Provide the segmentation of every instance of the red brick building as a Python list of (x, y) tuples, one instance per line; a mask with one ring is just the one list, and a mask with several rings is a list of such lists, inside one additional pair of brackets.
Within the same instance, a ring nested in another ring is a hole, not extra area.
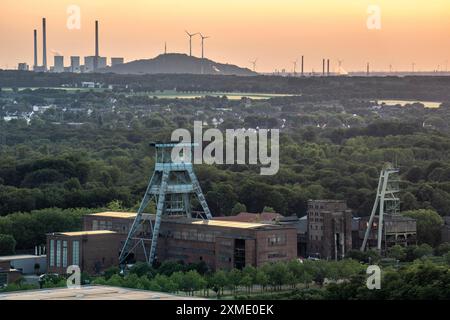
[(0, 258), (0, 288), (4, 286), (5, 285), (12, 283), (19, 279), (22, 275), (21, 274), (18, 270), (11, 268), (10, 261), (6, 260), (1, 260)]
[(82, 271), (92, 274), (97, 274), (112, 266), (117, 266), (121, 243), (123, 235), (113, 231), (103, 230), (97, 231), (88, 231), (53, 233), (47, 234), (47, 273), (66, 274), (67, 267), (71, 265), (78, 265)]
[[(297, 232), (295, 227), (270, 224), (252, 223), (212, 220), (208, 221), (176, 217), (164, 219), (161, 225), (157, 256), (158, 261), (171, 260), (181, 260), (187, 263), (195, 263), (203, 261), (214, 269), (221, 269), (242, 268), (249, 265), (258, 267), (267, 262), (294, 260), (297, 256)], [(68, 265), (79, 265), (82, 271), (92, 274), (97, 274), (112, 266), (117, 266), (119, 253), (137, 213), (119, 212), (103, 212), (84, 216), (82, 228), (86, 231), (77, 232), (53, 233), (47, 235), (47, 264), (49, 273), (65, 274)], [(144, 222), (138, 235), (143, 238), (150, 239), (150, 221), (154, 221), (154, 216), (147, 213), (144, 217)], [(141, 261), (145, 259), (144, 245), (136, 242), (133, 253), (136, 260)], [(143, 243), (148, 250), (151, 241), (146, 239)]]
[(308, 224), (308, 228), (307, 251), (309, 255), (316, 255), (323, 259), (332, 259), (336, 260), (345, 256), (346, 252), (352, 249), (352, 212), (348, 209), (345, 201), (333, 200), (309, 200), (307, 208)]

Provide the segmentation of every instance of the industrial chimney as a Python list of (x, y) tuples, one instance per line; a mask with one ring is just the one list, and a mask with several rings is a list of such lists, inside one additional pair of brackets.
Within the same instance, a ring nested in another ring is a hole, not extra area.
[(36, 69), (38, 65), (38, 61), (37, 44), (37, 31), (38, 30), (34, 29), (34, 62), (33, 69)]
[(301, 61), (301, 75), (303, 78), (304, 74), (304, 57), (302, 54)]
[(99, 51), (99, 27), (97, 19), (95, 22), (95, 49), (94, 66), (94, 70), (96, 70), (98, 69)]
[(43, 34), (43, 68), (46, 72), (47, 68), (47, 59), (46, 36), (46, 18), (43, 18), (42, 22)]

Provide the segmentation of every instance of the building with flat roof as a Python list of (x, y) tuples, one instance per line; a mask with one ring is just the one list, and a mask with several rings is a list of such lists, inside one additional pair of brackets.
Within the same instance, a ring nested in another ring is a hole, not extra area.
[(9, 260), (0, 260), (0, 288), (14, 282), (19, 279), (21, 275), (20, 271), (15, 269), (11, 267), (10, 262)]
[(112, 57), (111, 60), (111, 67), (115, 67), (113, 66), (124, 64), (124, 58), (122, 57)]
[(346, 252), (352, 249), (352, 211), (348, 209), (345, 201), (335, 200), (308, 200), (307, 208), (308, 226), (307, 253), (324, 259), (332, 259), (337, 260), (345, 257)]
[[(397, 214), (384, 214), (384, 226), (382, 244), (382, 249), (385, 250), (395, 245), (407, 246), (409, 245), (417, 245), (417, 223), (415, 219)], [(364, 237), (369, 221), (369, 216), (365, 217), (361, 217), (356, 221), (357, 225), (353, 232), (354, 249), (359, 249), (363, 242)], [(378, 216), (375, 216), (369, 235), (367, 244), (368, 248), (377, 248), (378, 236)]]
[(57, 73), (61, 73), (65, 71), (64, 68), (64, 58), (63, 56), (55, 55), (54, 58), (54, 63), (53, 72)]
[(18, 66), (18, 70), (21, 71), (29, 71), (29, 65), (26, 63), (19, 63)]
[(70, 72), (75, 73), (80, 73), (81, 71), (80, 61), (80, 57), (78, 56), (71, 56), (70, 59), (71, 63), (70, 68)]
[(56, 288), (36, 290), (29, 290), (17, 292), (4, 293), (0, 293), (0, 300), (205, 300), (200, 298), (179, 296), (172, 294), (143, 290), (105, 286), (96, 285), (94, 286), (83, 286), (80, 288), (75, 289), (67, 288)]
[(110, 267), (118, 265), (118, 256), (123, 235), (117, 233), (109, 230), (87, 230), (89, 231), (67, 232), (53, 233), (47, 234), (47, 273), (66, 274), (67, 267), (71, 265), (78, 265), (82, 271), (92, 274), (98, 274)]
[(23, 255), (18, 255), (0, 256), (0, 262), (9, 262), (10, 267), (18, 271), (23, 275), (40, 274), (46, 272), (46, 255), (41, 255), (21, 254)]
[[(206, 220), (175, 217), (163, 219), (159, 233), (159, 244), (157, 254), (158, 261), (171, 260), (182, 260), (186, 263), (197, 263), (203, 261), (214, 269), (242, 268), (248, 264), (257, 267), (267, 262), (294, 260), (297, 256), (297, 232), (295, 226), (216, 220)], [(124, 242), (137, 213), (113, 212), (103, 212), (85, 215), (83, 219), (83, 230), (111, 230), (120, 236), (122, 244)], [(133, 253), (129, 255), (131, 260), (139, 261), (144, 260), (147, 253), (142, 250), (143, 246), (148, 248), (151, 243), (150, 230), (150, 223), (155, 220), (155, 215), (144, 214), (144, 222), (138, 232), (140, 238), (149, 239), (142, 243), (135, 243)]]

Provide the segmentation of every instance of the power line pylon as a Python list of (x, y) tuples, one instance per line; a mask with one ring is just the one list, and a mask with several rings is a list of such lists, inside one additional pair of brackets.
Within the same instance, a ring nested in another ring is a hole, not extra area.
[[(136, 216), (120, 254), (119, 261), (122, 266), (132, 251), (140, 244), (142, 245), (147, 263), (152, 264), (156, 256), (157, 244), (161, 222), (164, 216), (178, 216), (182, 215), (192, 218), (191, 200), (191, 196), (195, 195), (203, 209), (203, 214), (199, 214), (196, 218), (211, 219), (211, 214), (197, 178), (193, 170), (193, 165), (191, 161), (192, 151), (193, 144), (157, 143), (150, 144), (155, 147), (155, 168)], [(156, 217), (154, 223), (149, 219), (144, 216), (144, 211), (147, 207), (153, 198), (156, 204)], [(189, 152), (190, 154), (185, 160), (181, 157), (173, 162), (171, 150), (175, 147), (183, 147), (183, 152)], [(149, 222), (151, 233), (151, 238), (150, 251), (148, 253), (145, 245), (150, 239), (142, 236), (146, 232), (140, 232), (145, 221)]]
[(400, 208), (400, 200), (397, 195), (399, 191), (399, 183), (398, 174), (399, 170), (393, 167), (392, 164), (388, 163), (383, 168), (380, 174), (376, 197), (367, 227), (362, 245), (360, 251), (365, 251), (377, 210), (379, 207), (378, 218), (378, 224), (377, 249), (381, 252), (382, 248), (382, 244), (384, 227), (384, 223), (383, 219), (385, 214), (399, 214)]

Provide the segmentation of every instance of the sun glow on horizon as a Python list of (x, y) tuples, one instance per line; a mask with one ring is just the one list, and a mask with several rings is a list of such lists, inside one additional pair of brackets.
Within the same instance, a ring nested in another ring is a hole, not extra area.
[[(258, 58), (257, 71), (292, 70), (292, 62), (304, 54), (306, 71), (321, 70), (322, 58), (331, 59), (333, 71), (338, 68), (338, 60), (342, 60), (342, 67), (347, 71), (362, 70), (369, 60), (373, 70), (387, 70), (391, 64), (395, 70), (409, 70), (412, 63), (416, 64), (418, 70), (446, 69), (450, 56), (450, 0), (425, 1), (421, 0), (360, 0), (258, 0), (217, 0), (213, 1), (199, 0), (182, 1), (170, 0), (90, 0), (40, 0), (3, 0), (1, 4), (0, 41), (5, 44), (0, 52), (0, 67), (14, 66), (19, 62), (26, 62), (32, 65), (33, 55), (32, 29), (38, 29), (39, 61), (41, 61), (41, 17), (47, 17), (47, 43), (49, 64), (53, 64), (52, 52), (59, 52), (66, 56), (65, 63), (69, 63), (69, 55), (85, 56), (94, 54), (94, 20), (100, 20), (100, 54), (107, 57), (123, 56), (127, 61), (153, 57), (163, 52), (166, 41), (169, 52), (188, 53), (188, 39), (183, 31), (201, 32), (212, 37), (205, 42), (205, 55), (213, 60), (251, 67), (249, 61)], [(81, 10), (81, 30), (66, 29), (67, 8), (71, 5), (78, 5)], [(381, 8), (381, 30), (369, 30), (366, 25), (368, 6), (374, 4)], [(200, 39), (196, 37), (193, 41), (193, 55), (201, 56)]]

